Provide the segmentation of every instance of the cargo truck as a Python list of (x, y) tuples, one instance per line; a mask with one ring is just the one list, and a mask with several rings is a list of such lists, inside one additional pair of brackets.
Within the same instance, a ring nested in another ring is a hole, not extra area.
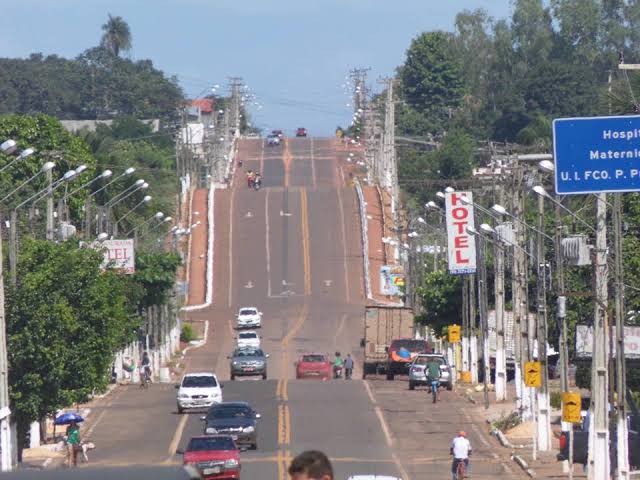
[(364, 336), (360, 345), (364, 347), (363, 380), (369, 374), (378, 374), (385, 373), (388, 380), (393, 380), (394, 375), (407, 373), (409, 364), (416, 354), (431, 351), (430, 347), (425, 340), (414, 340), (414, 316), (411, 308), (392, 306), (366, 306), (364, 316)]

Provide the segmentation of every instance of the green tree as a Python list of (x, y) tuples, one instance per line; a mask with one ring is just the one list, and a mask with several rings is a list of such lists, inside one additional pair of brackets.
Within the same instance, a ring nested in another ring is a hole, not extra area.
[(121, 51), (127, 51), (131, 49), (132, 45), (132, 38), (130, 28), (126, 21), (124, 21), (122, 17), (108, 14), (108, 21), (102, 25), (102, 29), (103, 33), (100, 45), (109, 50), (113, 55), (118, 56)]
[(465, 89), (460, 61), (456, 58), (452, 34), (440, 31), (424, 33), (413, 39), (406, 55), (406, 62), (398, 69), (401, 82), (401, 93), (411, 107), (429, 116), (437, 132), (442, 130), (446, 122), (460, 105)]
[(143, 253), (136, 256), (136, 272), (134, 275), (134, 281), (141, 285), (144, 289), (144, 294), (140, 301), (139, 308), (145, 308), (152, 305), (158, 305), (166, 303), (169, 295), (175, 283), (177, 269), (181, 263), (181, 257), (174, 253)]
[(439, 335), (443, 328), (453, 323), (461, 324), (462, 314), (462, 284), (461, 277), (450, 275), (445, 271), (440, 270), (426, 274), (422, 285), (417, 289), (417, 293), (420, 297), (424, 312), (415, 319), (423, 325), (429, 325)]
[(101, 271), (102, 253), (89, 249), (78, 249), (75, 242), (67, 242), (60, 244), (25, 239), (21, 247), (17, 288), (7, 287), (7, 326), (9, 361), (9, 377), (12, 408), (18, 422), (20, 435), (22, 439), (29, 423), (53, 414), (60, 408), (85, 400), (92, 391), (106, 387), (114, 353), (131, 340), (139, 324), (133, 308), (135, 303), (130, 301), (131, 289), (127, 287), (129, 280), (115, 273)]
[(460, 129), (453, 129), (446, 137), (441, 148), (436, 154), (439, 167), (438, 172), (441, 179), (448, 179), (464, 178), (471, 175), (473, 164), (473, 151), (475, 143), (472, 137)]

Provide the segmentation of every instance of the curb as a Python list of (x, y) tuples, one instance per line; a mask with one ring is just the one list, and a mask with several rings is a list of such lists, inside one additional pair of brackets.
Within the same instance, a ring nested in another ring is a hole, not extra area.
[(529, 468), (528, 464), (521, 456), (517, 455), (512, 455), (512, 458), (515, 463), (531, 478), (536, 478), (536, 473), (530, 468)]

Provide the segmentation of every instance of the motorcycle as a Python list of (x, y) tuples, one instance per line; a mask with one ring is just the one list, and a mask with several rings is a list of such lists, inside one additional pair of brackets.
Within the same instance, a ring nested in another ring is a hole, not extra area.
[(343, 368), (342, 366), (334, 366), (333, 371), (334, 369), (334, 379), (338, 379), (342, 378)]
[(261, 186), (261, 180), (257, 180), (253, 182), (253, 187), (256, 191), (260, 190)]

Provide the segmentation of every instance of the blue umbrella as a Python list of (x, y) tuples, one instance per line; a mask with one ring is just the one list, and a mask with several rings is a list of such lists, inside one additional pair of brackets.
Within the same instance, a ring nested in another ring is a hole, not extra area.
[(84, 418), (80, 415), (76, 413), (72, 412), (68, 412), (61, 415), (56, 418), (54, 423), (57, 425), (62, 425), (69, 424), (73, 422), (79, 423), (84, 421)]

